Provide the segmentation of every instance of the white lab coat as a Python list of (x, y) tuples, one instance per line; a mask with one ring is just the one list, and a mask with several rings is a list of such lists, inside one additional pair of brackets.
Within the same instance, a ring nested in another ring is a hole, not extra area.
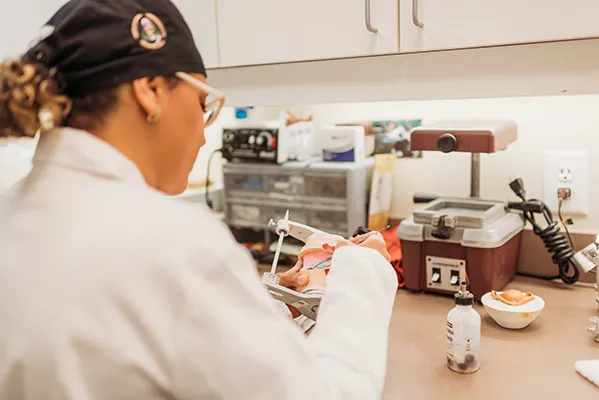
[(137, 168), (116, 150), (88, 133), (65, 128), (46, 134), (40, 140), (31, 173), (0, 200), (0, 400), (96, 400), (197, 399), (268, 400), (289, 399), (366, 400), (380, 398), (384, 384), (389, 322), (397, 284), (396, 274), (381, 255), (369, 249), (347, 246), (336, 251), (318, 323), (308, 338), (291, 321), (283, 316), (263, 287), (249, 253), (236, 243), (225, 225), (208, 211), (168, 198), (147, 186)]
[(0, 150), (0, 197), (16, 183), (30, 172), (31, 168), (31, 162), (20, 156), (12, 147), (6, 147), (1, 149)]

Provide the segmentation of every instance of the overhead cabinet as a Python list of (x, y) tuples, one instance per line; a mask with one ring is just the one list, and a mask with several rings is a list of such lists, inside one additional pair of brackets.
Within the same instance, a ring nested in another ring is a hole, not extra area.
[[(215, 68), (356, 57), (419, 51), (430, 51), (599, 37), (599, 0), (330, 0), (172, 0), (185, 16), (207, 68)], [(11, 39), (0, 42), (0, 57), (13, 57), (22, 54), (39, 33), (41, 27), (67, 0), (24, 0), (13, 4), (0, 13), (0, 33)]]
[(453, 49), (574, 39), (595, 37), (599, 37), (599, 1), (595, 0), (429, 0), (400, 0), (400, 51), (405, 52)]
[(217, 0), (217, 21), (220, 52), (220, 66), (225, 67), (312, 60), (351, 57), (389, 53), (397, 53), (399, 48), (398, 0), (302, 0)]
[(172, 0), (175, 5), (183, 15), (187, 22), (193, 35), (195, 42), (202, 56), (206, 68), (215, 68), (219, 66), (218, 51), (218, 38), (216, 12), (216, 4), (215, 0)]
[(224, 67), (339, 58), (407, 52), (468, 48), (599, 37), (599, 0), (502, 0), (305, 0), (301, 2), (289, 0), (216, 0), (220, 58), (220, 66)]

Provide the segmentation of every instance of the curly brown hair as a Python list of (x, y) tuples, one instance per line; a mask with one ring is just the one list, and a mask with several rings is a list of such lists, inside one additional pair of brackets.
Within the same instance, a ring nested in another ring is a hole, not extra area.
[(32, 138), (40, 130), (49, 127), (44, 118), (52, 120), (55, 125), (61, 125), (66, 117), (70, 113), (72, 106), (72, 101), (67, 97), (59, 93), (58, 82), (54, 71), (37, 64), (27, 62), (23, 60), (9, 60), (0, 63), (0, 137), (12, 136), (17, 137), (27, 136)]
[[(18, 60), (8, 60), (0, 63), (0, 137), (33, 137), (39, 132), (62, 126), (66, 126), (86, 130), (93, 130), (118, 103), (118, 87), (92, 93), (80, 98), (70, 98), (62, 93), (56, 71), (23, 58)], [(171, 88), (177, 85), (180, 81), (174, 76), (168, 76), (167, 82)]]

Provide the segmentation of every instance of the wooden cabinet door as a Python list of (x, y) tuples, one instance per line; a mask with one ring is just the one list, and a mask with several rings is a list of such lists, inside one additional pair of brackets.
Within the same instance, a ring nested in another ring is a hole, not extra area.
[(219, 66), (218, 51), (218, 44), (216, 20), (216, 7), (215, 0), (172, 0), (186, 20), (194, 37), (195, 42), (202, 56), (206, 68), (215, 68)]
[[(438, 0), (400, 0), (400, 51), (419, 51), (462, 48), (550, 41), (569, 39), (593, 37), (599, 36), (599, 1), (594, 0)], [(418, 22), (422, 23), (422, 27), (417, 26)]]
[[(388, 53), (396, 53), (398, 49), (398, 0), (239, 0), (217, 0), (217, 9), (221, 67), (231, 66), (250, 65), (349, 57)], [(367, 22), (369, 16), (371, 27), (376, 33), (368, 29)]]

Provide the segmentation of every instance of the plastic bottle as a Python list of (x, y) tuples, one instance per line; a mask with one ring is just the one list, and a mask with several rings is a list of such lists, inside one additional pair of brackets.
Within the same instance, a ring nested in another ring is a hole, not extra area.
[(480, 347), (481, 325), (481, 318), (479, 314), (473, 307), (474, 300), (473, 296), (467, 289), (465, 281), (461, 283), (459, 292), (455, 294), (455, 307), (447, 314), (447, 365), (452, 370), (461, 373), (475, 373), (480, 367)]

